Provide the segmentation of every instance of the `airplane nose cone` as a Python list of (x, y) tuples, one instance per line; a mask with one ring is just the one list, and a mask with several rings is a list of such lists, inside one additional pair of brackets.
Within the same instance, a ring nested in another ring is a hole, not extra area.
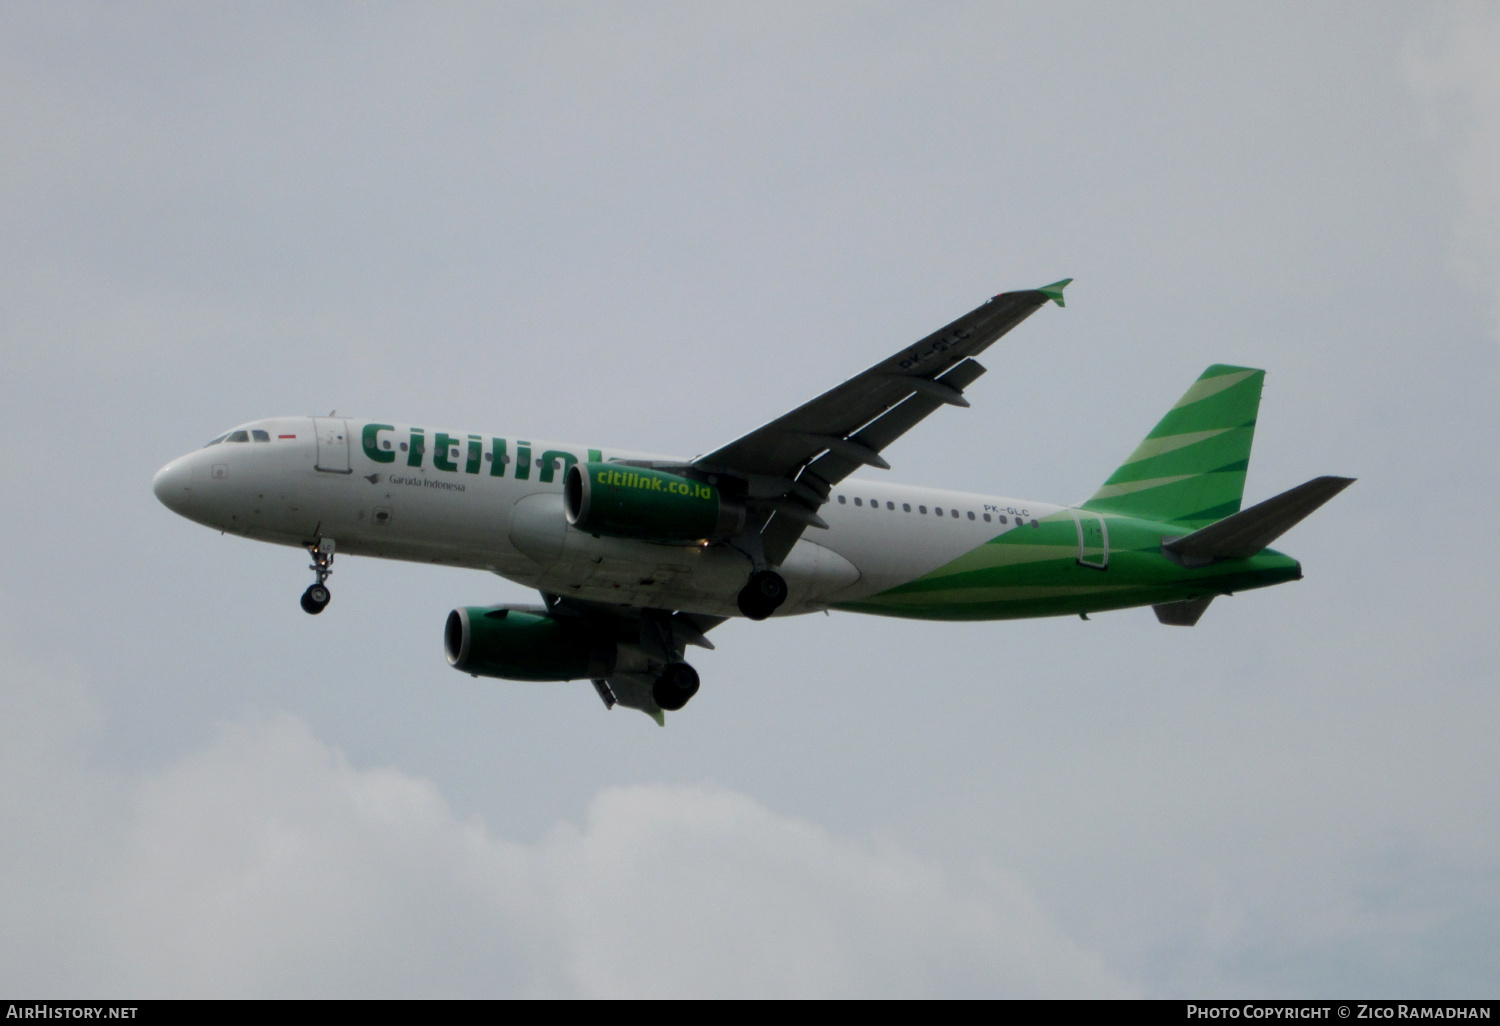
[(153, 479), (153, 491), (159, 501), (169, 509), (184, 516), (191, 497), (190, 480), (190, 472), (183, 459), (179, 459), (167, 464), (156, 473)]

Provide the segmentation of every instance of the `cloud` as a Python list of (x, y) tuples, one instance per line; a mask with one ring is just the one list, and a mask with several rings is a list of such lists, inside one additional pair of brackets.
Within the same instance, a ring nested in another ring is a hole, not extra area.
[(231, 723), (204, 749), (152, 773), (111, 775), (88, 768), (86, 750), (98, 720), (81, 685), (11, 661), (0, 694), (12, 737), (30, 740), (6, 751), (0, 798), (10, 823), (0, 873), (6, 888), (0, 942), (0, 986), (31, 993), (163, 996), (504, 995), (583, 996), (786, 995), (1119, 995), (1130, 988), (1054, 926), (1019, 879), (989, 864), (956, 871), (898, 848), (846, 839), (722, 787), (645, 785), (607, 788), (593, 798), (582, 826), (561, 823), (533, 844), (497, 838), (477, 818), (459, 819), (433, 785), (393, 768), (358, 769), (291, 715)]

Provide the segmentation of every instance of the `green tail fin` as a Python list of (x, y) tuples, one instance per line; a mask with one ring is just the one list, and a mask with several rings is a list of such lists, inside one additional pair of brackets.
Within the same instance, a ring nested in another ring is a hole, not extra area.
[(1218, 364), (1210, 366), (1096, 494), (1083, 504), (1084, 508), (1170, 523), (1194, 530), (1239, 512), (1265, 371)]

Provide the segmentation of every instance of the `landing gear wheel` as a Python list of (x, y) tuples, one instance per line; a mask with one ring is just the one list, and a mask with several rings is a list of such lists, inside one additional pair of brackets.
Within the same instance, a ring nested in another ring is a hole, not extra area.
[(328, 589), (320, 584), (313, 584), (306, 589), (302, 595), (300, 601), (302, 609), (309, 614), (314, 615), (321, 613), (331, 599), (331, 595)]
[(737, 604), (742, 614), (753, 620), (764, 620), (785, 602), (788, 592), (787, 584), (782, 577), (773, 571), (763, 570), (752, 573), (747, 584), (738, 595)]
[(331, 539), (322, 538), (305, 546), (308, 550), (313, 560), (309, 568), (315, 572), (316, 582), (307, 588), (300, 600), (301, 607), (307, 614), (314, 615), (320, 614), (330, 601), (331, 596), (325, 582), (331, 576), (336, 543)]
[(652, 692), (654, 700), (659, 707), (668, 711), (676, 711), (682, 709), (699, 690), (700, 683), (698, 674), (688, 663), (668, 663), (654, 683)]

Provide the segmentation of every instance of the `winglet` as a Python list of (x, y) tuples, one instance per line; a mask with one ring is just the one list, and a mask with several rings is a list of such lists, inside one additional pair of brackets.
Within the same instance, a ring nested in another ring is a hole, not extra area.
[(1074, 279), (1068, 278), (1042, 287), (1036, 290), (1061, 307), (1065, 306), (1063, 290)]

